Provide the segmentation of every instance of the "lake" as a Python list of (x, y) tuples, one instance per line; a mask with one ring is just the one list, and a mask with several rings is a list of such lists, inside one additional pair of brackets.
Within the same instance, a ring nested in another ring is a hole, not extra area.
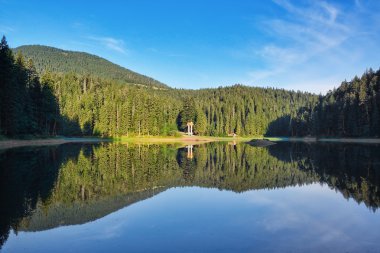
[(0, 252), (380, 252), (380, 146), (357, 144), (313, 144), (284, 142), (268, 147), (255, 147), (242, 143), (214, 143), (182, 147), (177, 145), (149, 145), (105, 143), (95, 144), (65, 144), (60, 146), (19, 148), (0, 151)]

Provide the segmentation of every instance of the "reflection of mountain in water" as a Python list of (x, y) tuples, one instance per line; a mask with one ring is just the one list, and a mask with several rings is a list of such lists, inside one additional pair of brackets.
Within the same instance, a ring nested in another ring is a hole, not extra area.
[(329, 186), (342, 192), (345, 197), (350, 197), (365, 204), (374, 210), (379, 207), (380, 163), (378, 156), (379, 150), (378, 146), (328, 145), (315, 145), (283, 143), (266, 148), (257, 148), (242, 144), (236, 145), (228, 145), (221, 143), (211, 143), (194, 147), (192, 156), (187, 156), (188, 149), (177, 149), (171, 145), (160, 146), (156, 145), (130, 146), (114, 144), (90, 145), (65, 145), (54, 147), (8, 150), (0, 154), (0, 180), (1, 186), (0, 199), (5, 209), (1, 210), (1, 243), (5, 242), (10, 229), (28, 231), (44, 230), (62, 225), (81, 224), (100, 218), (123, 207), (150, 197), (168, 188), (178, 186), (198, 186), (225, 189), (239, 192), (255, 189), (268, 189), (319, 182), (326, 182)]
[(59, 226), (81, 224), (96, 220), (122, 208), (137, 202), (152, 197), (166, 189), (156, 188), (134, 193), (130, 193), (123, 195), (114, 196), (111, 198), (106, 198), (91, 202), (74, 202), (69, 205), (67, 205), (60, 203), (53, 203), (47, 208), (43, 205), (37, 207), (33, 214), (24, 218), (19, 225), (19, 229), (25, 231), (39, 231), (54, 228)]

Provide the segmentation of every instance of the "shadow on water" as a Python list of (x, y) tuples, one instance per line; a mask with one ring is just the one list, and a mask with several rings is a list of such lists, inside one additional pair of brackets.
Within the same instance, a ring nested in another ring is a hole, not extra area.
[(56, 147), (10, 149), (0, 153), (0, 200), (2, 204), (0, 223), (1, 245), (7, 240), (10, 231), (39, 231), (65, 225), (81, 224), (98, 219), (121, 208), (153, 196), (171, 187), (186, 186), (196, 186), (221, 189), (241, 192), (249, 190), (282, 188), (290, 186), (309, 184), (317, 182), (324, 183), (341, 192), (345, 198), (352, 198), (359, 203), (364, 202), (367, 207), (376, 211), (380, 204), (380, 169), (379, 146), (332, 144), (281, 143), (265, 148), (256, 148), (245, 144), (229, 145), (225, 143), (211, 143), (203, 145), (181, 148), (171, 145), (125, 145), (104, 143), (96, 145), (67, 144)]

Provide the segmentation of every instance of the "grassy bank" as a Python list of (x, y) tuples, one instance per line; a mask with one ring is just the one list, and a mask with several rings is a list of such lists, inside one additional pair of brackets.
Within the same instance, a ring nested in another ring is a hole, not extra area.
[(115, 141), (122, 142), (145, 143), (178, 143), (193, 144), (197, 144), (218, 141), (224, 141), (229, 142), (234, 141), (239, 142), (244, 141), (248, 141), (253, 139), (253, 137), (225, 137), (203, 136), (185, 136), (175, 137), (167, 136), (169, 137), (161, 136), (136, 136), (132, 137), (126, 136), (123, 136), (112, 139)]

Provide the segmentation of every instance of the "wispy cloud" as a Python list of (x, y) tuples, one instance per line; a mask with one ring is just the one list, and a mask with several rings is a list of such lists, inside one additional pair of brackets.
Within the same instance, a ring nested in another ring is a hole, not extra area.
[(128, 51), (125, 47), (125, 44), (123, 40), (110, 37), (104, 37), (92, 36), (88, 36), (87, 38), (93, 41), (95, 41), (106, 47), (108, 49), (115, 51), (119, 53), (126, 54), (128, 53)]
[(3, 25), (0, 25), (0, 33), (6, 33), (4, 34), (8, 33), (13, 32), (16, 30), (12, 27)]
[(286, 20), (271, 20), (266, 23), (266, 27), (276, 36), (279, 36), (287, 41), (283, 42), (289, 46), (276, 45), (274, 44), (267, 45), (258, 51), (263, 60), (270, 64), (275, 64), (277, 70), (279, 65), (285, 70), (289, 65), (303, 63), (309, 59), (314, 55), (338, 46), (350, 37), (350, 29), (344, 24), (337, 21), (337, 18), (340, 12), (337, 8), (325, 2), (316, 2), (310, 6), (302, 7), (298, 7), (286, 0), (274, 0), (275, 3), (286, 10), (293, 17)]
[[(251, 82), (260, 82), (268, 80), (271, 77), (278, 76), (284, 73), (293, 72), (297, 74), (296, 69), (300, 66), (314, 63), (320, 61), (319, 57), (323, 55), (328, 55), (325, 59), (335, 63), (338, 59), (342, 59), (342, 55), (347, 55), (349, 49), (342, 46), (349, 40), (360, 33), (366, 32), (357, 30), (355, 17), (338, 6), (324, 1), (308, 1), (302, 3), (288, 0), (273, 0), (273, 3), (285, 12), (281, 17), (263, 21), (262, 24), (263, 32), (272, 39), (270, 43), (262, 45), (259, 49), (253, 51), (255, 58), (261, 62), (260, 66), (247, 74), (251, 77)], [(364, 8), (360, 1), (357, 0), (351, 4), (361, 8)]]

